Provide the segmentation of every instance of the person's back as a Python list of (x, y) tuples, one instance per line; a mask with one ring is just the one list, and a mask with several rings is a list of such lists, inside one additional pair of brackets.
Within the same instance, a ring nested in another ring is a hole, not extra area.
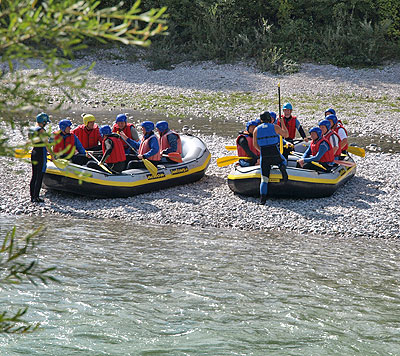
[(269, 112), (265, 112), (260, 116), (262, 123), (254, 130), (253, 137), (254, 146), (260, 151), (261, 178), (260, 189), (260, 204), (265, 204), (267, 198), (268, 184), (271, 165), (278, 165), (279, 168), (282, 174), (283, 181), (286, 182), (288, 178), (286, 171), (286, 167), (287, 161), (281, 154), (278, 147), (280, 139), (280, 135), (284, 136), (288, 134), (288, 131), (283, 121), (282, 126), (271, 123), (274, 121)]

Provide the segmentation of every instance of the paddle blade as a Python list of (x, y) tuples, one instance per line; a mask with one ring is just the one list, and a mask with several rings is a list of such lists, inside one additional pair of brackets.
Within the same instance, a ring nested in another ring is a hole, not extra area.
[(143, 158), (143, 162), (146, 168), (151, 174), (151, 175), (155, 176), (157, 174), (158, 170), (156, 166), (148, 160)]
[(167, 153), (167, 157), (171, 160), (175, 162), (180, 163), (182, 162), (182, 158), (180, 154), (177, 152), (172, 152), (168, 154)]
[(334, 160), (334, 163), (348, 167), (353, 167), (357, 164), (354, 162), (346, 161), (338, 160)]
[(224, 147), (229, 151), (236, 151), (237, 150), (237, 146), (232, 146), (228, 145)]
[(225, 157), (221, 157), (217, 159), (217, 164), (219, 167), (223, 167), (234, 163), (238, 161), (240, 159), (252, 159), (249, 157), (245, 157), (231, 156), (227, 156)]
[(320, 168), (324, 170), (327, 170), (325, 167), (317, 162), (313, 161), (311, 161), (311, 163)]
[(351, 153), (361, 157), (365, 157), (365, 150), (362, 148), (354, 146), (348, 146), (348, 147), (347, 151)]

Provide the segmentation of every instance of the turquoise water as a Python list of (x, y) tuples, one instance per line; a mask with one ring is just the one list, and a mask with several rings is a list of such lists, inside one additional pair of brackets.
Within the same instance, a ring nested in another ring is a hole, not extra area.
[[(31, 335), (0, 335), (0, 354), (4, 356), (25, 355), (281, 355), (400, 355), (400, 250), (398, 241), (375, 239), (344, 239), (217, 230), (201, 230), (188, 227), (166, 227), (109, 221), (62, 219), (35, 219), (46, 225), (46, 232), (39, 246), (39, 258), (47, 266), (58, 265), (57, 276), (63, 283), (36, 287), (29, 284), (0, 291), (0, 310), (12, 310), (25, 305), (30, 306), (27, 319), (41, 322), (41, 328)], [(33, 220), (1, 217), (0, 222), (1, 237), (15, 223), (20, 231), (25, 231)]]

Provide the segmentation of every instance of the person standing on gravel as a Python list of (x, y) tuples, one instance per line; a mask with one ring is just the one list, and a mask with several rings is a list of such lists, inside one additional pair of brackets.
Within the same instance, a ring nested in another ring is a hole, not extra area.
[(288, 131), (283, 120), (282, 127), (276, 124), (273, 124), (274, 120), (268, 111), (259, 116), (262, 122), (253, 132), (253, 142), (255, 147), (261, 154), (260, 162), (261, 170), (260, 197), (260, 204), (264, 205), (266, 203), (269, 177), (271, 168), (271, 165), (278, 165), (279, 169), (282, 173), (283, 181), (286, 182), (288, 178), (286, 170), (287, 161), (281, 154), (279, 150), (280, 135), (287, 136)]
[(31, 202), (36, 203), (41, 203), (45, 201), (39, 196), (42, 183), (47, 164), (47, 150), (45, 144), (48, 140), (48, 137), (46, 133), (45, 128), (46, 124), (50, 122), (49, 116), (43, 112), (36, 116), (36, 125), (34, 128), (30, 129), (29, 136), (33, 144), (33, 148), (31, 154), (32, 171), (32, 175), (30, 183), (30, 192)]
[(95, 122), (95, 117), (91, 114), (82, 114), (83, 123), (71, 131), (79, 140), (85, 150), (94, 151), (101, 151), (101, 141), (102, 141), (98, 125)]
[[(116, 120), (113, 126), (112, 131), (112, 132), (120, 134), (122, 131), (126, 136), (126, 137), (135, 141), (139, 141), (139, 136), (134, 124), (130, 123), (127, 123), (127, 115), (125, 114), (119, 114), (116, 116)], [(124, 148), (126, 153), (128, 153), (130, 149), (127, 143), (125, 141), (124, 144)]]
[(296, 129), (297, 129), (302, 138), (305, 142), (308, 142), (308, 138), (306, 136), (305, 132), (296, 116), (292, 116), (292, 112), (293, 108), (291, 103), (288, 102), (283, 105), (283, 109), (284, 115), (280, 117), (279, 124), (282, 128), (281, 122), (282, 124), (283, 120), (288, 131), (288, 135), (284, 138), (288, 141), (292, 143), (295, 138), (296, 134)]
[(248, 121), (246, 124), (246, 131), (240, 132), (236, 140), (237, 151), (238, 157), (249, 157), (249, 159), (239, 159), (239, 165), (243, 167), (253, 166), (259, 163), (260, 153), (255, 147), (253, 141), (253, 133), (258, 125), (256, 121)]

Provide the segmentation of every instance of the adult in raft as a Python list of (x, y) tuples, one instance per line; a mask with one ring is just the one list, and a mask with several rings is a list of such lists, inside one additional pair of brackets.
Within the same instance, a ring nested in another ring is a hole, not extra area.
[(256, 121), (254, 120), (246, 122), (246, 131), (240, 132), (236, 140), (237, 152), (239, 157), (249, 157), (249, 159), (239, 159), (239, 165), (243, 167), (253, 166), (259, 163), (260, 154), (254, 145), (253, 140), (253, 135), (254, 131), (258, 125)]
[(49, 116), (43, 112), (36, 116), (36, 125), (34, 128), (30, 129), (29, 136), (33, 144), (33, 148), (31, 154), (32, 171), (32, 175), (30, 183), (30, 192), (31, 202), (36, 203), (41, 203), (45, 201), (39, 196), (45, 171), (46, 171), (47, 155), (47, 150), (45, 144), (48, 140), (45, 129), (46, 124), (50, 122)]
[[(134, 124), (130, 123), (127, 122), (127, 115), (125, 114), (117, 114), (115, 122), (112, 128), (112, 132), (114, 133), (118, 133), (119, 134), (123, 132), (126, 136), (126, 137), (135, 141), (139, 141), (139, 136)], [(124, 148), (127, 154), (128, 153), (129, 153), (130, 148), (126, 142), (124, 142)]]
[(281, 123), (284, 122), (286, 127), (288, 131), (288, 133), (286, 137), (284, 137), (286, 140), (292, 143), (295, 138), (296, 134), (296, 129), (297, 129), (300, 135), (305, 142), (308, 142), (308, 138), (306, 136), (305, 132), (296, 116), (292, 116), (292, 113), (293, 107), (291, 103), (288, 102), (283, 105), (283, 111), (284, 115), (279, 119), (279, 123), (282, 127)]
[(261, 170), (260, 199), (260, 204), (264, 205), (266, 203), (269, 177), (271, 165), (278, 165), (279, 169), (282, 173), (283, 181), (286, 182), (288, 177), (286, 170), (287, 161), (280, 153), (279, 149), (280, 135), (287, 136), (288, 131), (283, 120), (282, 127), (276, 124), (273, 124), (274, 120), (268, 111), (259, 116), (262, 122), (253, 132), (253, 143), (255, 147), (261, 154), (260, 162)]
[(182, 145), (180, 135), (176, 132), (170, 129), (167, 121), (158, 121), (155, 126), (159, 134), (159, 147), (161, 158), (161, 162), (175, 162), (177, 161), (169, 158), (168, 159), (168, 155), (174, 154), (176, 159), (182, 159)]
[[(298, 165), (302, 168), (307, 169), (311, 169), (325, 172), (330, 171), (334, 160), (334, 156), (332, 148), (329, 142), (322, 134), (322, 130), (318, 127), (314, 127), (309, 130), (312, 140), (311, 144), (304, 153), (302, 158), (298, 161)], [(322, 168), (317, 165), (312, 164), (312, 162), (316, 162), (323, 166), (325, 169)]]
[(94, 115), (90, 114), (82, 114), (83, 123), (71, 131), (74, 135), (78, 137), (78, 138), (85, 150), (92, 151), (101, 151), (101, 143), (102, 139), (100, 133), (98, 125), (95, 123), (95, 119)]
[(103, 155), (99, 163), (91, 160), (87, 164), (88, 167), (93, 168), (99, 170), (103, 169), (99, 166), (105, 163), (107, 167), (114, 173), (120, 173), (125, 169), (126, 165), (126, 159), (124, 147), (123, 142), (118, 134), (112, 133), (111, 127), (108, 125), (104, 125), (99, 129), (102, 137), (102, 149)]
[(120, 133), (121, 137), (127, 141), (137, 152), (137, 158), (140, 160), (131, 160), (128, 164), (128, 169), (139, 168), (146, 168), (142, 160), (144, 158), (150, 161), (155, 165), (159, 164), (161, 159), (160, 148), (158, 139), (154, 132), (155, 126), (153, 122), (149, 121), (143, 121), (141, 125), (143, 135), (141, 140), (137, 141), (127, 138), (124, 133)]
[(85, 165), (88, 160), (86, 156), (86, 152), (79, 139), (71, 132), (72, 122), (68, 119), (64, 119), (59, 122), (59, 128), (60, 130), (54, 133), (54, 139), (52, 140), (55, 144), (53, 148), (53, 153), (57, 154), (58, 158), (64, 158), (71, 159), (72, 163), (81, 165)]

